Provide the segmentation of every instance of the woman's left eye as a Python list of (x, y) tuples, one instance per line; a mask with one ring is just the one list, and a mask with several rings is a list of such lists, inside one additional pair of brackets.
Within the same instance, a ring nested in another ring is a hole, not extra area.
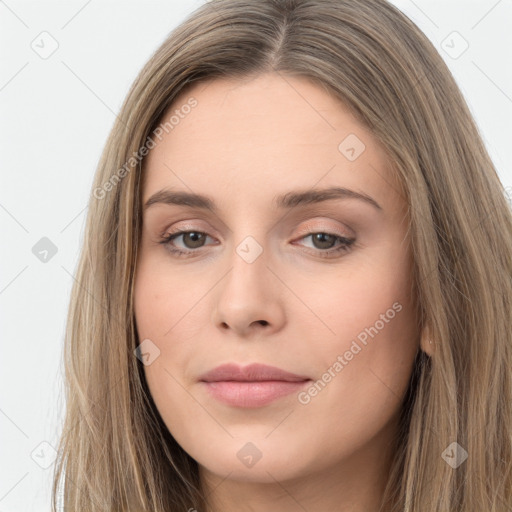
[[(172, 253), (179, 257), (192, 255), (198, 251), (193, 250), (203, 247), (206, 239), (210, 237), (206, 233), (198, 231), (180, 231), (163, 236), (159, 243), (163, 244)], [(349, 239), (332, 233), (324, 232), (312, 232), (298, 239), (303, 240), (311, 237), (314, 252), (322, 257), (330, 257), (332, 253), (347, 252), (356, 239)], [(175, 241), (181, 238), (184, 248), (177, 247)]]
[[(351, 239), (338, 235), (326, 232), (312, 232), (301, 238), (301, 240), (311, 237), (311, 240), (315, 249), (320, 250), (320, 256), (323, 257), (330, 257), (332, 253), (347, 252), (355, 241), (355, 239)], [(336, 241), (339, 244), (336, 246)], [(321, 250), (322, 249), (328, 249), (326, 250)]]

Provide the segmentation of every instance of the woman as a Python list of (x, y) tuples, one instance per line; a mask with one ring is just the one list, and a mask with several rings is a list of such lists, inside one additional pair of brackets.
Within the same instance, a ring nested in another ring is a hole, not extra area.
[(512, 217), (496, 172), (461, 93), (441, 57), (414, 24), (386, 1), (324, 0), (216, 0), (203, 5), (171, 34), (142, 70), (131, 89), (108, 140), (94, 182), (84, 244), (71, 301), (66, 346), (67, 412), (54, 486), (54, 500), (62, 477), (65, 510), (237, 511), (504, 511), (512, 508), (511, 400)]

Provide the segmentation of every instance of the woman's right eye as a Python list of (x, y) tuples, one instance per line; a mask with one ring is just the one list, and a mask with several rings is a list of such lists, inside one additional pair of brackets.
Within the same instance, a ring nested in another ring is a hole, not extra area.
[[(200, 248), (204, 246), (205, 241), (208, 236), (206, 233), (198, 231), (179, 231), (177, 232), (168, 234), (163, 237), (162, 238), (159, 243), (163, 244), (170, 252), (179, 256), (185, 256), (195, 252), (194, 249)], [(182, 236), (182, 243), (185, 245), (184, 249), (177, 248), (174, 241), (178, 239)]]

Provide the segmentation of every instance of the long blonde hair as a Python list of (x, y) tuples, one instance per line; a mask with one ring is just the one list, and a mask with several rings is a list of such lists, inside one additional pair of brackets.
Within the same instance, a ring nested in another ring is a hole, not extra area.
[[(138, 344), (132, 297), (141, 224), (141, 189), (144, 166), (140, 151), (177, 95), (196, 83), (221, 77), (244, 77), (265, 72), (309, 78), (342, 101), (367, 126), (389, 154), (409, 205), (411, 242), (414, 255), (414, 284), (421, 327), (427, 326), (436, 349), (431, 357), (419, 350), (403, 409), (397, 448), (382, 507), (397, 512), (502, 512), (512, 510), (512, 215), (497, 174), (469, 110), (447, 66), (426, 36), (399, 10), (383, 0), (210, 0), (173, 31), (140, 72), (127, 96), (107, 142), (96, 173), (89, 207), (84, 241), (71, 297), (64, 352), (67, 406), (53, 486), (54, 511), (62, 487), (62, 502), (69, 511), (207, 511), (207, 501), (200, 484), (197, 463), (176, 443), (157, 412), (146, 383), (142, 365), (133, 353)], [(442, 453), (455, 447), (468, 458), (456, 468), (446, 463)]]

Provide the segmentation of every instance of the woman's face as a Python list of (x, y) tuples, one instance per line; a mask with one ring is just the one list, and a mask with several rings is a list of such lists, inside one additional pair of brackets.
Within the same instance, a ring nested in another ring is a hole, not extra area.
[[(148, 385), (159, 412), (173, 437), (199, 464), (203, 474), (250, 482), (281, 482), (323, 472), (351, 475), (381, 467), (397, 425), (397, 419), (420, 342), (411, 293), (412, 258), (407, 231), (407, 206), (381, 146), (335, 97), (306, 79), (267, 74), (243, 80), (217, 80), (200, 84), (178, 98), (163, 119), (171, 122), (153, 138), (156, 144), (147, 157), (143, 193), (143, 227), (135, 284), (135, 316)], [(218, 384), (203, 382), (204, 375), (220, 365), (232, 364), (243, 367), (255, 363), (272, 366), (298, 376), (300, 380), (285, 382), (282, 376), (255, 372), (218, 375)]]

